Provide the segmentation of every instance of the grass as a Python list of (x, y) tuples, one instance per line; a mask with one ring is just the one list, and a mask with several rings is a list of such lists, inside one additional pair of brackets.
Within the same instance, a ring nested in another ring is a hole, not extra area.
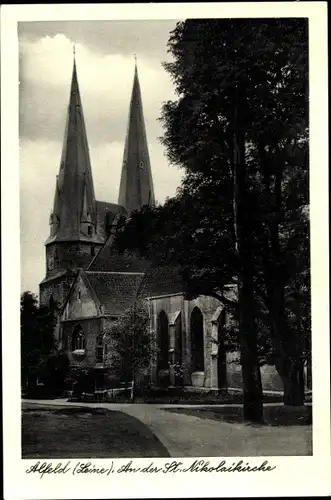
[(73, 408), (37, 408), (29, 405), (22, 408), (22, 458), (30, 459), (45, 458), (117, 458), (128, 457), (132, 458), (155, 457), (170, 457), (166, 449), (154, 435), (143, 423), (131, 416), (120, 412), (105, 409), (83, 408), (79, 407)]
[[(204, 391), (204, 392), (177, 392), (155, 391), (141, 398), (141, 402), (149, 404), (179, 404), (183, 405), (208, 404), (243, 404), (243, 397), (242, 393), (233, 393), (222, 391), (216, 395), (214, 391), (208, 392)], [(263, 400), (265, 403), (270, 402), (282, 402), (282, 395), (264, 395)], [(138, 396), (135, 401), (140, 402)]]
[[(243, 404), (243, 397), (242, 393), (232, 393), (224, 391), (220, 391), (217, 395), (214, 390), (209, 392), (205, 391), (187, 391), (172, 389), (167, 390), (153, 390), (147, 391), (143, 394), (138, 393), (135, 397), (135, 403), (150, 404), (176, 404), (187, 405), (210, 404)], [(126, 392), (121, 393), (110, 399), (109, 402), (114, 403), (131, 403), (130, 394), (129, 390)], [(272, 402), (275, 403), (282, 403), (282, 395), (272, 395), (264, 394), (263, 399), (264, 403)], [(82, 399), (77, 400), (69, 397), (69, 401), (89, 402), (97, 400), (91, 394), (89, 398)], [(104, 401), (108, 401), (106, 398)]]
[[(287, 407), (282, 405), (280, 406), (264, 406), (264, 425), (273, 426), (306, 426), (312, 424), (312, 406), (296, 407)], [(243, 407), (236, 407), (206, 408), (167, 408), (166, 411), (178, 413), (198, 417), (204, 419), (208, 419), (220, 421), (224, 421), (230, 423), (244, 423), (243, 416)]]

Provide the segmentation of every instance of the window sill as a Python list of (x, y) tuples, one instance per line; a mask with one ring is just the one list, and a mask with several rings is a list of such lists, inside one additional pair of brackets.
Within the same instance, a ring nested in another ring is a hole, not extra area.
[(72, 355), (78, 357), (82, 357), (86, 355), (86, 350), (84, 349), (77, 349), (73, 351), (72, 350)]

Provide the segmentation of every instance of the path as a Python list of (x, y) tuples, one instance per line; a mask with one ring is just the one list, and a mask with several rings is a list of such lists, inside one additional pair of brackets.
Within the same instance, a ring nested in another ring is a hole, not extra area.
[[(32, 404), (58, 406), (80, 406), (101, 407), (126, 413), (138, 419), (150, 428), (155, 435), (168, 450), (171, 456), (176, 457), (237, 456), (273, 456), (296, 455), (308, 455), (312, 453), (311, 436), (312, 430), (311, 426), (295, 426), (283, 427), (253, 426), (240, 423), (228, 423), (167, 411), (167, 407), (179, 409), (180, 405), (126, 404), (102, 403), (79, 403), (69, 402), (63, 400), (23, 400)], [(201, 405), (205, 408), (209, 405)]]

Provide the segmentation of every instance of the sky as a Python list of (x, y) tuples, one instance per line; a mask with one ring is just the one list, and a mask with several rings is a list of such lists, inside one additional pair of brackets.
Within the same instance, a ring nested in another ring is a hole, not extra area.
[(170, 60), (170, 56), (167, 52), (167, 43), (170, 31), (175, 27), (177, 21), (161, 21), (29, 22), (19, 23), (20, 77), (19, 93), (20, 105), (20, 200), (21, 234), (21, 291), (31, 291), (38, 294), (38, 285), (45, 275), (45, 242), (49, 234), (49, 217), (53, 202), (56, 177), (59, 169), (73, 63), (73, 44), (75, 44), (77, 70), (90, 152), (95, 193), (97, 199), (117, 203), (123, 152), (134, 72), (134, 54), (136, 54), (156, 200), (161, 203), (168, 197), (174, 195), (183, 175), (182, 171), (169, 165), (159, 138), (164, 132), (158, 120), (163, 102), (176, 99), (170, 77), (162, 66), (162, 62)]

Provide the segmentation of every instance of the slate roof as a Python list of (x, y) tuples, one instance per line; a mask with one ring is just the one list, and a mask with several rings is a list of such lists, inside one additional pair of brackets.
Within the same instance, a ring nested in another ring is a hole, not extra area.
[(57, 273), (49, 275), (51, 276), (46, 277), (41, 281), (40, 285), (41, 285), (50, 281), (54, 281), (59, 278), (63, 278), (61, 277), (66, 276), (72, 277), (75, 276), (75, 272), (71, 270), (63, 270), (65, 271), (60, 271)]
[[(79, 89), (76, 66), (76, 62), (74, 61), (69, 101), (59, 174), (57, 178), (52, 216), (52, 220), (58, 223), (56, 234), (48, 239), (46, 243), (57, 240), (64, 241), (86, 239), (86, 235), (82, 234), (81, 227), (81, 219), (88, 218), (94, 225), (96, 221), (96, 207), (88, 143), (81, 99)], [(99, 236), (97, 232), (88, 239), (100, 242)]]
[(145, 272), (150, 267), (150, 263), (140, 258), (131, 255), (126, 252), (121, 254), (116, 251), (113, 246), (114, 236), (115, 235), (111, 234), (102, 248), (91, 262), (88, 268), (89, 271), (118, 272)]
[(100, 303), (104, 309), (104, 313), (107, 315), (115, 316), (123, 314), (133, 303), (136, 297), (143, 278), (143, 273), (138, 274), (102, 272), (97, 272), (85, 271), (85, 275), (90, 285), (93, 289)]
[(155, 202), (153, 182), (150, 163), (146, 133), (140, 87), (138, 76), (137, 66), (135, 66), (134, 80), (130, 105), (127, 131), (123, 158), (123, 162), (119, 195), (119, 204), (124, 206), (128, 212), (140, 208), (144, 205), (154, 206)]
[(164, 295), (168, 295), (180, 293), (184, 293), (184, 284), (179, 272), (175, 267), (166, 266), (151, 267), (146, 273), (143, 284), (141, 287), (140, 294), (141, 297), (152, 297)]

